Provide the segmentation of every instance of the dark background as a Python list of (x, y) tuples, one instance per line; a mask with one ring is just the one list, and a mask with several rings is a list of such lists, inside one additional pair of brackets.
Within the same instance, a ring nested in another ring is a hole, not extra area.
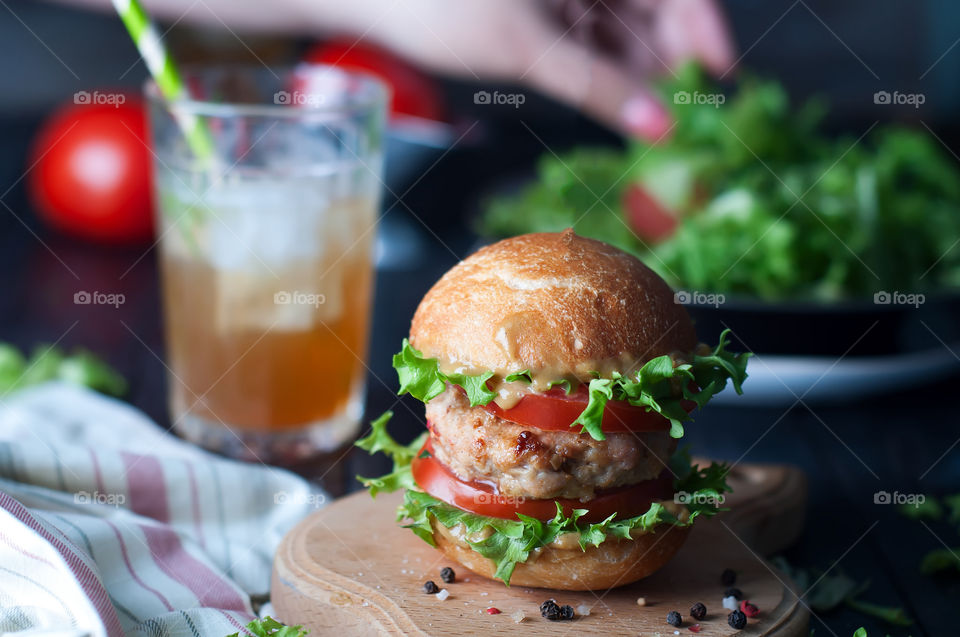
[[(898, 515), (893, 507), (873, 504), (875, 491), (944, 494), (960, 490), (960, 429), (955, 412), (956, 376), (916, 389), (825, 405), (796, 404), (788, 409), (711, 406), (689, 427), (686, 439), (695, 453), (732, 461), (792, 463), (805, 469), (811, 486), (806, 529), (801, 541), (785, 554), (796, 565), (841, 570), (872, 585), (862, 599), (904, 607), (917, 623), (909, 628), (891, 627), (845, 609), (811, 619), (817, 635), (848, 635), (863, 624), (872, 635), (956, 635), (954, 612), (960, 605), (960, 586), (956, 576), (924, 577), (917, 570), (922, 555), (931, 549), (960, 544), (956, 531), (945, 522), (927, 527)], [(86, 13), (37, 2), (7, 1), (0, 10), (0, 338), (26, 348), (50, 342), (89, 348), (111, 361), (132, 383), (128, 399), (162, 424), (168, 423), (157, 273), (154, 252), (89, 245), (47, 231), (34, 217), (23, 189), (27, 146), (39, 122), (52, 107), (82, 88), (139, 84), (146, 74), (121, 25), (111, 16)], [(746, 67), (779, 77), (795, 97), (821, 93), (831, 99), (830, 128), (859, 134), (877, 119), (925, 122), (953, 149), (958, 139), (954, 115), (960, 102), (960, 8), (947, 0), (919, 2), (794, 2), (747, 0), (727, 3)], [(556, 151), (577, 143), (617, 143), (616, 137), (562, 107), (537, 99), (519, 115), (509, 110), (475, 110), (470, 99), (475, 86), (448, 80), (447, 95), (463, 122), (480, 121), (479, 134), (448, 152), (415, 185), (396, 183), (384, 197), (385, 227), (405, 229), (421, 242), (417, 259), (378, 272), (369, 377), (368, 417), (392, 407), (398, 436), (410, 440), (422, 427), (422, 405), (410, 399), (395, 400), (396, 378), (389, 364), (420, 298), (438, 276), (478, 245), (468, 220), (491, 187), (527, 173), (544, 147), (525, 126)], [(299, 468), (337, 493), (356, 488), (353, 474), (373, 475), (387, 468), (378, 460), (348, 450)], [(226, 33), (194, 32), (183, 25), (170, 36), (190, 58), (214, 49), (220, 57), (250, 62), (236, 40)], [(920, 109), (875, 107), (871, 95), (880, 89), (925, 93), (928, 102)], [(121, 307), (74, 305), (73, 294), (82, 289), (121, 292), (127, 300)], [(290, 48), (265, 39), (256, 47), (268, 61), (284, 58)]]

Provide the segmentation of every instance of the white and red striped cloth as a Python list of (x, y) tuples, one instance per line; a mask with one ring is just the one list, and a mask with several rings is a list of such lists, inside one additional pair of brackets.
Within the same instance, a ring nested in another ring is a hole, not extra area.
[(0, 633), (21, 631), (25, 634), (111, 636), (132, 635), (221, 636), (238, 631), (254, 617), (249, 595), (268, 593), (273, 552), (285, 532), (326, 499), (294, 474), (266, 466), (229, 461), (202, 451), (174, 437), (127, 404), (73, 386), (51, 383), (12, 394), (0, 400)]

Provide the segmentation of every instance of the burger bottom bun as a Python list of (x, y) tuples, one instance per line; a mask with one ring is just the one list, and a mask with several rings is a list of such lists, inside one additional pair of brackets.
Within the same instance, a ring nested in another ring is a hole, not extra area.
[[(641, 534), (631, 540), (609, 538), (598, 546), (588, 546), (584, 552), (577, 544), (572, 548), (543, 547), (538, 555), (531, 555), (527, 562), (517, 564), (510, 580), (510, 585), (565, 590), (603, 590), (629, 584), (651, 575), (665, 565), (681, 547), (689, 532), (689, 527), (678, 527), (666, 524), (655, 526), (655, 532)], [(490, 560), (480, 555), (431, 517), (434, 539), (438, 548), (449, 557), (481, 576), (494, 579), (496, 565)]]

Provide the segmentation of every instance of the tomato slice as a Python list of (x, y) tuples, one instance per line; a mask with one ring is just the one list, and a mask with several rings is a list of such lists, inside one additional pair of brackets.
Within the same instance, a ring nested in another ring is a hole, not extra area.
[[(589, 398), (586, 386), (582, 385), (569, 395), (561, 388), (554, 388), (542, 393), (533, 393), (525, 395), (511, 408), (503, 409), (493, 401), (483, 406), (488, 412), (507, 421), (544, 430), (567, 431), (575, 431), (579, 429), (570, 427), (587, 406)], [(670, 421), (654, 411), (649, 411), (644, 407), (634, 406), (625, 401), (609, 401), (606, 405), (601, 423), (602, 431), (611, 432), (665, 431), (670, 429)], [(683, 405), (688, 412), (692, 410), (695, 404), (686, 400)]]
[(625, 209), (627, 220), (632, 230), (643, 240), (655, 243), (665, 240), (673, 235), (678, 224), (678, 219), (659, 203), (642, 185), (635, 183), (628, 186), (623, 195), (623, 205)]
[(494, 486), (485, 483), (463, 481), (432, 455), (432, 442), (430, 437), (413, 460), (411, 466), (413, 477), (418, 486), (430, 495), (463, 510), (485, 516), (515, 520), (517, 512), (544, 521), (554, 518), (556, 514), (556, 503), (560, 504), (565, 514), (569, 516), (573, 509), (589, 509), (580, 520), (587, 523), (600, 522), (616, 512), (619, 518), (627, 518), (647, 513), (653, 500), (669, 500), (673, 493), (672, 476), (667, 468), (656, 478), (633, 485), (598, 492), (595, 498), (585, 503), (575, 499), (528, 499), (499, 494)]

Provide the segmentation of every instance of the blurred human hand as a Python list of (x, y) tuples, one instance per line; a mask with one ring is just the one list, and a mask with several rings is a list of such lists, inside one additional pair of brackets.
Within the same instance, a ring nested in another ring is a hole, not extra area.
[(647, 82), (656, 75), (667, 73), (685, 60), (696, 59), (715, 74), (726, 73), (734, 63), (734, 44), (716, 0), (439, 0), (408, 0), (388, 6), (381, 0), (354, 0), (356, 30), (431, 70), (484, 80), (521, 82), (584, 111), (600, 121), (627, 134), (653, 140), (666, 136), (672, 124), (668, 111), (651, 92)]
[[(699, 60), (708, 70), (721, 75), (734, 65), (734, 43), (716, 0), (346, 0), (274, 0), (269, 6), (252, 0), (205, 0), (197, 10), (197, 0), (144, 0), (152, 15), (244, 30), (306, 34), (343, 33), (376, 41), (428, 69), (488, 81), (511, 81), (523, 83), (584, 111), (613, 128), (627, 134), (655, 140), (666, 135), (672, 126), (669, 113), (649, 90), (650, 78), (667, 73), (686, 60)], [(65, 3), (109, 8), (109, 0), (57, 0)]]

